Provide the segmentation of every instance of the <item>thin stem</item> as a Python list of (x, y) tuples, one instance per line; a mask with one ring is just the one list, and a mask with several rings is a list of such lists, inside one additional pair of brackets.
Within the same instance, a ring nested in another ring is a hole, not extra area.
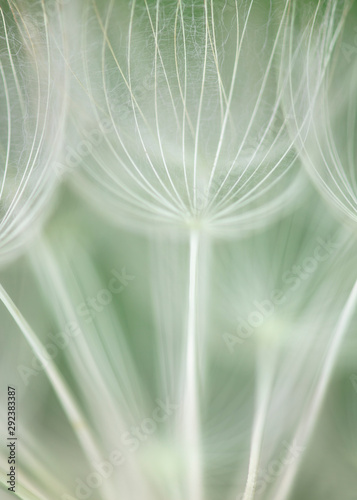
[(20, 329), (28, 343), (43, 366), (43, 368), (49, 379), (75, 433), (85, 453), (88, 458), (89, 462), (101, 460), (102, 456), (82, 413), (77, 404), (74, 397), (58, 369), (51, 359), (46, 356), (46, 350), (36, 335), (1, 284), (0, 285), (0, 299), (7, 309)]
[(183, 428), (186, 457), (188, 481), (188, 494), (187, 498), (190, 500), (202, 500), (202, 475), (200, 441), (201, 430), (199, 408), (197, 352), (197, 294), (199, 243), (199, 232), (192, 230), (190, 236), (189, 288), (188, 293), (187, 341), (186, 350), (186, 359), (184, 390), (183, 413)]
[[(302, 420), (295, 435), (293, 442), (300, 446), (306, 447), (314, 429), (332, 374), (338, 352), (351, 320), (356, 310), (357, 302), (357, 281), (356, 281), (338, 321), (335, 332), (329, 346), (323, 366), (314, 392), (305, 413), (305, 419)], [(274, 500), (285, 500), (288, 498), (296, 476), (302, 459), (303, 453), (300, 454), (289, 468), (283, 478), (274, 495)]]
[(251, 443), (248, 475), (243, 500), (253, 500), (256, 487), (257, 476), (258, 472), (265, 426), (273, 381), (276, 353), (276, 346), (272, 345), (267, 347), (264, 342), (264, 346), (259, 346), (259, 351), (257, 357), (257, 379), (256, 398), (255, 413), (252, 436)]

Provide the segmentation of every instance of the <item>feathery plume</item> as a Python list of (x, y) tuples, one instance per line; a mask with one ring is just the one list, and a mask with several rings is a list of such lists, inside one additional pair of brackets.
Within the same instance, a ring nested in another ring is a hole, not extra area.
[[(16, 256), (26, 242), (36, 230), (39, 220), (44, 219), (53, 195), (56, 179), (53, 170), (54, 163), (61, 149), (66, 106), (63, 91), (66, 85), (65, 74), (61, 66), (54, 57), (54, 41), (51, 32), (54, 28), (48, 21), (44, 1), (34, 3), (30, 6), (25, 6), (20, 2), (10, 0), (0, 8), (0, 26), (1, 48), (0, 71), (0, 113), (2, 118), (0, 128), (0, 170), (0, 261), (5, 261)], [(61, 84), (61, 93), (56, 87)]]

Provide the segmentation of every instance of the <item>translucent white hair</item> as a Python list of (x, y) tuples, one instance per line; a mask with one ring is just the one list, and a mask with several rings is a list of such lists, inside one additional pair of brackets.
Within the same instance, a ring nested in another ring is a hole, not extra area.
[(58, 17), (49, 18), (46, 13), (44, 1), (31, 4), (10, 0), (0, 10), (1, 55), (0, 66), (0, 112), (1, 116), (0, 133), (0, 263), (16, 256), (28, 240), (39, 227), (39, 223), (48, 213), (51, 200), (57, 180), (53, 168), (56, 159), (61, 151), (66, 109), (66, 74), (59, 49), (61, 38), (57, 37)]
[(280, 57), (285, 30), (289, 17), (290, 2), (275, 1), (272, 5), (250, 0), (242, 2), (140, 1), (126, 2), (109, 0), (105, 2), (82, 2), (74, 29), (81, 32), (82, 41), (71, 60), (79, 95), (86, 89), (87, 98), (80, 109), (80, 99), (73, 118), (73, 128), (81, 133), (68, 150), (65, 164), (68, 172), (82, 165), (84, 174), (77, 177), (77, 188), (88, 198), (104, 209), (117, 221), (135, 226), (151, 226), (157, 223), (184, 227), (201, 226), (210, 231), (231, 234), (261, 225), (299, 192), (299, 166), (291, 137), (287, 133), (282, 99), (284, 82), (281, 76)]
[(350, 220), (356, 222), (357, 218), (357, 188), (356, 179), (357, 157), (356, 151), (357, 131), (357, 78), (356, 43), (355, 19), (356, 7), (355, 2), (348, 1), (318, 2), (299, 14), (294, 14), (288, 30), (283, 55), (284, 66), (289, 74), (289, 90), (285, 94), (284, 101), (290, 110), (288, 123), (293, 135), (298, 139), (296, 143), (301, 159), (319, 190), (329, 202)]

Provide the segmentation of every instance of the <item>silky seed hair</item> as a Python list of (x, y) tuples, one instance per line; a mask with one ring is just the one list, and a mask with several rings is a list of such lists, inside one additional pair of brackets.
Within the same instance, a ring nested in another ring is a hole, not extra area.
[(21, 2), (9, 1), (0, 10), (0, 25), (2, 44), (0, 67), (1, 116), (0, 153), (0, 262), (15, 257), (36, 230), (39, 221), (44, 218), (49, 207), (56, 183), (56, 177), (53, 171), (53, 165), (61, 150), (66, 109), (66, 78), (61, 59), (54, 57), (54, 49), (61, 40), (56, 33), (58, 26), (50, 23), (46, 13), (44, 2), (36, 2), (30, 7), (24, 7)]
[[(84, 104), (83, 122), (76, 116), (73, 120), (74, 129), (84, 128), (82, 159), (80, 146), (72, 148), (67, 157), (68, 164), (81, 163), (81, 169), (68, 167), (68, 173), (80, 171), (75, 182), (80, 192), (109, 213), (118, 223), (176, 225), (183, 227), (203, 224), (207, 231), (227, 233), (234, 229), (245, 231), (271, 217), (301, 189), (299, 167), (292, 139), (287, 132), (282, 101), (284, 85), (280, 67), (281, 47), (289, 17), (289, 2), (276, 2), (272, 5), (254, 2), (232, 2), (228, 5), (223, 2), (159, 2), (92, 2), (84, 4), (77, 21), (81, 36), (80, 56), (73, 70), (78, 88), (86, 88), (87, 100)], [(99, 133), (98, 145), (94, 143)]]
[[(1, 378), (18, 386), (20, 440), (16, 494), (24, 500), (72, 500), (76, 498), (166, 500), (282, 500), (308, 498), (331, 500), (355, 491), (352, 415), (355, 409), (356, 343), (354, 332), (357, 302), (355, 233), (333, 216), (309, 180), (312, 164), (320, 173), (341, 150), (338, 167), (326, 169), (323, 180), (337, 186), (336, 200), (352, 178), (353, 161), (344, 175), (344, 153), (353, 158), (354, 79), (349, 75), (351, 106), (346, 106), (344, 87), (339, 96), (336, 61), (348, 42), (353, 53), (353, 12), (348, 1), (225, 1), (143, 0), (39, 1), (30, 6), (9, 0), (3, 10), (3, 89), (8, 98), (1, 102), (6, 112), (3, 190), (9, 206), (26, 207), (12, 226), (14, 247), (25, 254), (0, 270), (0, 314), (2, 329)], [(20, 189), (32, 187), (28, 200), (6, 189), (13, 151), (13, 130), (18, 132), (19, 149), (29, 155), (23, 168), (20, 153), (15, 159)], [(7, 455), (0, 451), (0, 483), (6, 491)], [(330, 110), (327, 123), (319, 123), (318, 110)], [(27, 25), (28, 34), (27, 52), (19, 43)], [(13, 128), (12, 98), (20, 117)], [(0, 404), (0, 419), (6, 422), (6, 407)], [(315, 482), (320, 473), (334, 479)], [(56, 191), (56, 210), (48, 203)], [(16, 42), (8, 35), (13, 22)], [(52, 110), (58, 111), (59, 120), (52, 120)]]

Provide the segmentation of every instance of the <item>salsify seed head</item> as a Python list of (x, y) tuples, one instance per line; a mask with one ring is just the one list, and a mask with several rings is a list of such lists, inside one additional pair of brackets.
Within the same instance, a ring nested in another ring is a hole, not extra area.
[(284, 64), (285, 72), (289, 74), (290, 83), (284, 94), (285, 107), (290, 110), (288, 124), (291, 133), (296, 139), (296, 145), (303, 163), (320, 192), (346, 219), (355, 223), (357, 219), (357, 209), (356, 172), (357, 158), (355, 145), (357, 138), (357, 65), (355, 56), (357, 36), (355, 22), (356, 6), (354, 2), (344, 0), (336, 2), (319, 2), (308, 7), (299, 14), (297, 8), (293, 13), (282, 57)]
[(53, 23), (46, 13), (45, 4), (37, 1), (30, 6), (10, 0), (0, 10), (0, 112), (1, 116), (0, 131), (0, 262), (12, 258), (22, 249), (23, 245), (36, 230), (38, 223), (47, 213), (56, 183), (53, 166), (61, 148), (65, 115), (65, 73), (58, 54), (58, 46), (62, 38), (58, 33), (58, 22)]
[(71, 61), (75, 76), (76, 104), (73, 127), (79, 134), (67, 152), (67, 167), (83, 165), (82, 173), (77, 178), (77, 186), (90, 199), (111, 213), (116, 220), (140, 226), (153, 223), (204, 226), (214, 231), (230, 232), (249, 228), (274, 215), (299, 189), (298, 165), (292, 139), (287, 132), (282, 97), (285, 83), (281, 77), (280, 55), (289, 13), (289, 2), (274, 2), (274, 6), (252, 0), (243, 2), (183, 1), (158, 2), (151, 1), (82, 3), (73, 30), (81, 30), (81, 43)]

